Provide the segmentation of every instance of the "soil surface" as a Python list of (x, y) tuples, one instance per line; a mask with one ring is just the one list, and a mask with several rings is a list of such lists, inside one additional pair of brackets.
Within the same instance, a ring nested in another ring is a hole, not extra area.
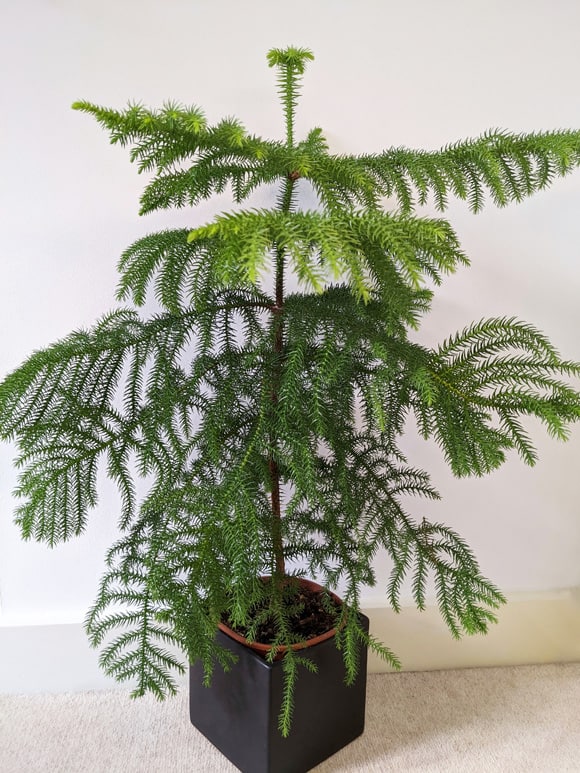
[[(295, 613), (290, 616), (291, 632), (300, 640), (308, 640), (314, 638), (331, 630), (335, 627), (336, 615), (327, 611), (329, 604), (337, 610), (341, 607), (331, 598), (319, 591), (314, 591), (302, 586), (292, 600), (292, 606), (297, 608)], [(256, 643), (270, 645), (275, 640), (277, 632), (275, 622), (272, 618), (267, 618), (258, 626), (255, 638)], [(247, 630), (232, 625), (225, 615), (222, 622), (244, 637), (247, 635)], [(256, 609), (257, 614), (264, 609), (265, 605)]]

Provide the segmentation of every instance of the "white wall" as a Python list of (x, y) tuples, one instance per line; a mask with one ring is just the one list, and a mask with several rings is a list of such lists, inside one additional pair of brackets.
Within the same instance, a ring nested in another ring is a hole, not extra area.
[[(258, 134), (281, 136), (283, 128), (275, 96), (274, 74), (264, 63), (267, 49), (290, 44), (311, 47), (317, 56), (306, 77), (298, 122), (298, 135), (314, 125), (322, 126), (335, 152), (371, 152), (393, 145), (433, 148), (495, 126), (517, 131), (580, 126), (578, 90), (580, 7), (574, 0), (489, 0), (485, 4), (455, 0), (391, 2), (387, 0), (200, 1), (187, 0), (26, 0), (4, 4), (0, 14), (0, 199), (2, 280), (0, 284), (0, 375), (17, 366), (28, 353), (93, 320), (112, 307), (119, 252), (142, 234), (173, 224), (193, 225), (210, 217), (211, 209), (138, 218), (136, 211), (142, 183), (123, 149), (112, 147), (93, 120), (68, 108), (76, 98), (121, 107), (131, 98), (155, 106), (169, 98), (202, 105), (211, 121), (234, 113)], [(514, 315), (538, 324), (570, 359), (580, 359), (579, 172), (518, 207), (471, 216), (464, 204), (453, 205), (449, 214), (474, 265), (446, 281), (421, 338), (432, 343), (481, 316)], [(579, 430), (568, 445), (557, 445), (537, 432), (542, 462), (532, 471), (514, 461), (487, 480), (456, 481), (448, 473), (437, 449), (409, 435), (405, 443), (413, 462), (430, 470), (445, 499), (421, 511), (458, 529), (472, 544), (486, 573), (507, 591), (543, 591), (580, 585)], [(32, 543), (22, 544), (10, 519), (14, 481), (10, 449), (0, 450), (0, 624), (79, 622), (92, 599), (106, 549), (114, 534), (116, 501), (107, 483), (101, 505), (83, 538), (52, 550)]]

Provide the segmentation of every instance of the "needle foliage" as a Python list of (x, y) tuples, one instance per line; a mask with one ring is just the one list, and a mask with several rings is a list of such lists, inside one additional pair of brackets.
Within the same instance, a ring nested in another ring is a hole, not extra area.
[[(17, 444), (20, 473), (16, 519), (24, 537), (55, 544), (81, 534), (97, 501), (97, 473), (102, 464), (119, 489), (119, 538), (108, 554), (106, 572), (86, 623), (91, 643), (102, 647), (101, 664), (114, 678), (134, 680), (136, 696), (151, 691), (160, 698), (176, 691), (175, 673), (184, 670), (173, 645), (184, 650), (190, 661), (202, 660), (208, 682), (216, 662), (230, 668), (231, 656), (216, 643), (215, 630), (223, 615), (252, 632), (252, 610), (263, 597), (277, 631), (276, 645), (292, 645), (286, 600), (289, 576), (305, 573), (342, 592), (345, 603), (336, 620), (348, 680), (355, 678), (359, 644), (369, 645), (397, 667), (396, 655), (361, 629), (356, 615), (362, 586), (375, 584), (374, 558), (386, 549), (394, 567), (386, 593), (397, 611), (404, 578), (410, 578), (415, 603), (423, 609), (431, 577), (441, 613), (454, 637), (486, 631), (504, 598), (482, 574), (472, 551), (455, 531), (407, 511), (409, 497), (438, 498), (427, 473), (409, 463), (398, 446), (406, 422), (413, 417), (424, 437), (435, 439), (456, 476), (484, 475), (498, 468), (512, 449), (530, 466), (537, 457), (524, 420), (536, 416), (552, 436), (563, 439), (580, 414), (580, 395), (570, 385), (580, 365), (563, 360), (542, 332), (514, 318), (483, 319), (430, 349), (413, 340), (439, 283), (469, 261), (446, 219), (417, 216), (416, 207), (430, 202), (443, 212), (451, 198), (464, 199), (476, 213), (489, 201), (501, 207), (539, 191), (580, 163), (580, 131), (515, 134), (496, 131), (431, 152), (394, 148), (372, 155), (333, 155), (320, 127), (297, 140), (294, 127), (301, 80), (312, 53), (303, 49), (270, 50), (267, 63), (276, 70), (286, 132), (285, 140), (262, 140), (231, 118), (210, 126), (200, 108), (170, 103), (155, 111), (135, 103), (119, 111), (80, 101), (73, 107), (94, 117), (149, 178), (141, 198), (141, 212), (189, 207), (226, 190), (240, 206), (261, 186), (278, 186), (271, 209), (237, 207), (200, 228), (164, 230), (139, 239), (120, 256), (118, 300), (124, 303), (95, 324), (35, 353), (0, 384), (0, 436)], [(289, 651), (285, 657), (286, 691), (279, 721), (283, 734), (290, 729), (294, 683), (300, 667), (313, 667), (308, 658)], [(320, 206), (306, 211), (300, 206), (302, 186), (315, 190)], [(140, 313), (153, 293), (161, 310), (154, 315)], [(139, 475), (150, 483), (146, 496), (136, 496)]]

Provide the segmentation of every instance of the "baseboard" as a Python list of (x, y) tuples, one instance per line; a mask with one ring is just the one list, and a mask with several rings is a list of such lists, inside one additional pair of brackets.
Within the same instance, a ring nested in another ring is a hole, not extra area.
[[(466, 636), (458, 640), (452, 638), (435, 605), (420, 611), (411, 606), (405, 606), (398, 615), (385, 603), (377, 603), (377, 599), (367, 599), (363, 606), (371, 621), (371, 633), (390, 647), (400, 657), (404, 671), (413, 671), (580, 661), (580, 591), (575, 589), (532, 593), (516, 593), (508, 596), (508, 603), (498, 611), (498, 623), (491, 626), (487, 635)], [(391, 670), (382, 660), (370, 652), (369, 671), (373, 673)]]
[[(580, 594), (577, 589), (531, 594), (512, 594), (508, 599), (508, 604), (499, 611), (499, 621), (486, 636), (466, 637), (458, 641), (452, 639), (435, 606), (430, 606), (421, 613), (410, 605), (396, 615), (381, 598), (371, 597), (363, 600), (363, 609), (371, 620), (371, 633), (384, 642), (397, 654), (408, 671), (580, 661)], [(118, 684), (103, 674), (98, 665), (98, 653), (90, 648), (81, 623), (26, 625), (11, 625), (4, 619), (0, 624), (0, 694), (26, 694), (40, 692), (73, 692), (119, 688)], [(371, 652), (369, 660), (369, 672), (374, 673), (391, 670)]]
[(72, 624), (0, 625), (0, 694), (17, 694), (79, 692), (98, 690), (115, 689), (120, 686), (100, 670), (98, 663), (98, 652), (90, 648), (81, 622)]

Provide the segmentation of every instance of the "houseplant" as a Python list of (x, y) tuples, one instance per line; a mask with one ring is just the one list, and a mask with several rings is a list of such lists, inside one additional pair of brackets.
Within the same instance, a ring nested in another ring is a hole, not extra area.
[[(393, 149), (377, 155), (332, 156), (320, 128), (299, 141), (294, 138), (294, 118), (301, 77), (312, 53), (298, 48), (270, 51), (269, 64), (276, 68), (286, 127), (285, 141), (267, 141), (250, 134), (233, 118), (210, 127), (199, 109), (170, 104), (155, 112), (135, 104), (120, 112), (80, 101), (75, 108), (93, 115), (110, 133), (112, 142), (132, 146), (131, 159), (152, 176), (141, 198), (141, 212), (189, 206), (229, 188), (239, 205), (260, 185), (279, 184), (275, 209), (237, 209), (200, 228), (167, 230), (139, 239), (121, 256), (118, 298), (143, 308), (153, 293), (162, 310), (145, 320), (132, 308), (117, 308), (96, 324), (36, 353), (0, 384), (0, 433), (19, 447), (18, 523), (24, 537), (53, 544), (80, 534), (97, 499), (96, 474), (101, 459), (120, 490), (122, 535), (108, 554), (108, 567), (86, 625), (93, 645), (105, 645), (100, 659), (105, 670), (120, 680), (136, 678), (135, 696), (150, 691), (162, 698), (176, 689), (171, 672), (184, 669), (166, 645), (177, 643), (210, 679), (215, 662), (229, 668), (232, 654), (216, 640), (216, 629), (225, 623), (254, 640), (262, 626), (270, 629), (270, 662), (282, 646), (285, 683), (279, 718), (282, 735), (289, 735), (297, 669), (312, 667), (307, 653), (290, 648), (306, 638), (292, 626), (301, 587), (294, 576), (318, 576), (329, 590), (340, 584), (344, 603), (336, 608), (325, 595), (319, 605), (332, 618), (348, 681), (355, 681), (362, 643), (398, 665), (389, 648), (369, 637), (358, 614), (361, 586), (374, 584), (373, 557), (384, 547), (394, 563), (387, 595), (396, 610), (404, 576), (412, 576), (415, 603), (425, 606), (428, 575), (433, 575), (440, 610), (453, 635), (486, 631), (504, 597), (483, 575), (465, 542), (448, 527), (409, 515), (401, 501), (407, 494), (437, 498), (427, 474), (409, 464), (397, 446), (407, 419), (413, 415), (424, 437), (435, 437), (455, 475), (482, 475), (499, 467), (512, 448), (530, 465), (537, 458), (521, 417), (537, 416), (552, 435), (565, 439), (567, 425), (580, 416), (580, 396), (564, 378), (580, 374), (580, 365), (562, 360), (546, 338), (530, 325), (509, 318), (481, 320), (431, 350), (411, 340), (442, 277), (468, 262), (448, 221), (415, 216), (414, 208), (430, 199), (443, 211), (451, 195), (467, 200), (474, 211), (482, 209), (486, 192), (498, 206), (521, 200), (580, 163), (580, 132), (568, 131), (523, 135), (494, 132), (432, 153)], [(299, 187), (308, 183), (319, 197), (319, 209), (300, 211)], [(136, 495), (135, 476), (152, 482), (145, 498)], [(301, 289), (290, 292), (285, 279), (293, 273)], [(383, 209), (386, 196), (395, 200), (392, 214)]]

